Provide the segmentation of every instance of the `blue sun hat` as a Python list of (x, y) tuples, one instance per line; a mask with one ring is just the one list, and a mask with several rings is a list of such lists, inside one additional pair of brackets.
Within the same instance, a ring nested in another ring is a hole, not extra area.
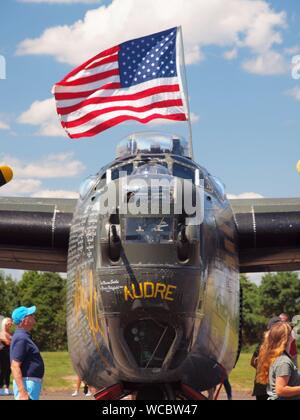
[(19, 325), (24, 319), (26, 317), (30, 315), (33, 315), (36, 311), (36, 306), (29, 307), (29, 308), (23, 306), (15, 309), (12, 313), (12, 319), (14, 323), (14, 324)]

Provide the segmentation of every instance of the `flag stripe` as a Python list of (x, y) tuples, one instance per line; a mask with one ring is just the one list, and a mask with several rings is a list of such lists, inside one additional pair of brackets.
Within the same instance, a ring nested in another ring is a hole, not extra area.
[[(101, 92), (102, 89), (103, 90), (115, 90), (121, 88), (121, 86), (120, 82), (116, 83), (116, 82), (112, 83), (108, 83), (105, 85), (101, 86), (101, 90), (100, 89), (96, 89), (88, 91), (77, 92), (59, 93), (55, 93), (55, 99), (58, 101), (69, 101), (73, 100), (73, 101), (74, 102), (67, 105), (72, 105), (77, 103), (81, 101), (74, 101), (75, 98), (76, 99), (80, 99), (85, 98), (92, 95), (97, 92)], [(60, 107), (64, 106), (62, 102), (59, 106)]]
[(69, 82), (64, 82), (61, 86), (72, 86), (84, 85), (98, 81), (106, 79), (113, 76), (117, 76), (120, 74), (118, 68), (115, 68), (115, 69), (102, 72), (91, 76), (83, 77), (73, 80)]
[[(148, 117), (153, 114), (153, 110), (150, 110), (142, 112), (132, 111), (127, 111), (123, 113), (119, 111), (112, 111), (103, 115), (101, 115), (88, 122), (87, 122), (80, 126), (68, 129), (68, 133), (73, 134), (78, 134), (84, 132), (90, 131), (94, 126), (101, 124), (107, 120), (115, 118), (123, 115), (135, 117), (139, 118), (144, 119)], [(174, 114), (178, 114), (182, 113), (182, 107), (178, 107), (174, 107), (164, 108), (159, 110), (160, 115), (164, 116)]]
[(79, 92), (95, 90), (102, 89), (102, 86), (111, 83), (120, 83), (120, 77), (118, 76), (113, 76), (101, 81), (96, 81), (96, 82), (83, 85), (73, 86), (56, 86), (54, 91), (56, 95), (56, 93), (60, 93)]
[(145, 123), (157, 118), (181, 121), (187, 120), (181, 91), (178, 55), (178, 31), (176, 27), (171, 29), (123, 43), (118, 46), (106, 50), (86, 62), (71, 72), (60, 82), (55, 85), (53, 91), (56, 101), (57, 111), (60, 116), (62, 125), (70, 137), (75, 138), (95, 135), (108, 128), (127, 120), (133, 120)]
[(163, 93), (145, 97), (136, 101), (129, 101), (125, 105), (123, 101), (117, 101), (112, 103), (108, 102), (100, 104), (93, 104), (87, 105), (82, 107), (76, 111), (61, 116), (61, 121), (68, 122), (76, 120), (91, 112), (108, 108), (112, 106), (116, 107), (119, 106), (124, 106), (128, 105), (137, 107), (141, 107), (146, 106), (153, 102), (157, 103), (168, 100), (175, 100), (182, 99), (180, 93), (181, 92), (172, 92), (168, 93)]
[(142, 107), (126, 106), (116, 106), (98, 110), (92, 111), (77, 119), (72, 121), (62, 122), (62, 126), (65, 128), (71, 128), (79, 126), (94, 119), (99, 116), (108, 113), (116, 111), (131, 111), (141, 113), (157, 108), (161, 108), (179, 106), (177, 107), (183, 106), (182, 99), (176, 99), (172, 100), (166, 100), (164, 101), (151, 103)]
[(94, 57), (85, 62), (81, 65), (72, 71), (60, 82), (56, 83), (55, 87), (58, 86), (77, 74), (82, 70), (86, 68), (90, 65), (99, 61), (99, 59), (107, 57), (112, 55), (116, 53), (120, 50), (120, 46), (115, 46), (100, 53)]
[[(85, 98), (92, 95), (97, 92), (101, 92), (103, 90), (112, 90), (119, 89), (122, 87), (120, 82), (111, 82), (113, 83), (108, 83), (102, 86), (101, 85), (101, 90), (99, 89), (88, 90), (88, 91), (77, 92), (55, 93), (55, 97), (56, 101), (72, 101), (74, 102), (68, 105), (74, 105), (79, 102), (80, 102), (80, 99)], [(63, 104), (59, 105), (63, 107)]]
[(65, 114), (71, 113), (87, 105), (92, 104), (98, 104), (111, 102), (124, 101), (134, 101), (153, 95), (161, 93), (174, 92), (179, 92), (180, 90), (179, 85), (171, 85), (169, 86), (160, 86), (144, 90), (144, 91), (133, 94), (125, 95), (119, 95), (103, 97), (98, 97), (88, 98), (87, 100), (83, 101), (76, 105), (68, 107), (61, 108), (57, 108), (57, 112), (62, 115), (67, 115)]
[(76, 138), (89, 137), (96, 135), (125, 121), (129, 120), (133, 120), (141, 123), (146, 124), (155, 119), (165, 119), (175, 121), (186, 121), (186, 115), (181, 113), (176, 114), (165, 115), (159, 114), (152, 114), (146, 118), (142, 118), (136, 117), (129, 115), (123, 115), (106, 121), (94, 127), (88, 131), (81, 133), (73, 134), (69, 137), (76, 139)]
[(118, 61), (118, 53), (116, 53), (114, 54), (109, 56), (102, 59), (98, 60), (93, 63), (92, 63), (86, 67), (86, 70), (88, 70), (96, 68), (105, 64), (108, 64), (113, 62)]
[(118, 69), (118, 57), (114, 56), (112, 61), (109, 62), (109, 63), (92, 68), (90, 68), (87, 70), (83, 70), (76, 75), (72, 77), (67, 80), (67, 83), (77, 80), (81, 80), (82, 78), (86, 77), (103, 73), (111, 70)]
[[(129, 88), (125, 88), (121, 86), (120, 82), (113, 82), (112, 90), (110, 92), (109, 87), (110, 83), (105, 84), (97, 89), (92, 90), (87, 92), (91, 92), (90, 95), (86, 95), (86, 99), (89, 99), (88, 96), (96, 97), (121, 95), (138, 93), (147, 89), (156, 87), (161, 86), (174, 85), (178, 85), (178, 78), (174, 77), (170, 78), (161, 78), (154, 80), (138, 84)], [(75, 97), (71, 98), (65, 98), (60, 96), (68, 93), (55, 93), (55, 97), (57, 101), (57, 108), (62, 108), (67, 106), (71, 106), (82, 102), (82, 92), (78, 92), (78, 98)], [(77, 95), (76, 91), (73, 95)], [(74, 87), (75, 90), (79, 87)], [(66, 89), (71, 89), (70, 87)], [(83, 87), (80, 88), (83, 89)]]

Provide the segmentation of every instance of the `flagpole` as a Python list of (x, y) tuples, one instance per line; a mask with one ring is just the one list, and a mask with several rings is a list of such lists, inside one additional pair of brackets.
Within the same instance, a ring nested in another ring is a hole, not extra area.
[(184, 47), (183, 38), (182, 27), (180, 26), (177, 28), (179, 29), (181, 44), (181, 53), (182, 57), (183, 71), (184, 85), (183, 93), (185, 97), (185, 104), (187, 109), (188, 115), (189, 138), (189, 144), (192, 160), (194, 157), (193, 146), (192, 133), (192, 129), (191, 118), (189, 100), (189, 96), (187, 78), (186, 74), (185, 59)]

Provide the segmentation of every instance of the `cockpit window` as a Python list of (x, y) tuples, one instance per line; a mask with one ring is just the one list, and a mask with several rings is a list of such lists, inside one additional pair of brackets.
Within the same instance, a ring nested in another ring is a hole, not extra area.
[(189, 142), (181, 136), (156, 132), (142, 132), (138, 133), (134, 133), (122, 140), (117, 148), (117, 158), (122, 158), (126, 156), (134, 156), (139, 154), (146, 155), (159, 155), (170, 154), (180, 156), (191, 157), (191, 152)]
[(177, 156), (173, 155), (172, 158), (175, 162), (176, 161), (180, 163), (187, 164), (192, 164), (192, 162), (190, 158), (186, 157)]
[(158, 165), (165, 166), (163, 167), (168, 168), (168, 166), (167, 162), (159, 161), (154, 161), (150, 159), (147, 160), (138, 162), (138, 165), (136, 166), (140, 167), (150, 163), (156, 163)]
[(225, 189), (225, 185), (217, 178), (213, 176), (210, 176), (210, 179), (214, 186), (218, 194), (222, 201), (223, 199), (224, 201), (226, 194)]
[(126, 231), (125, 236), (127, 242), (136, 242), (152, 244), (167, 243), (173, 241), (173, 222), (172, 218), (168, 217), (161, 217), (163, 218), (155, 217), (141, 217), (137, 218), (126, 218)]
[(204, 179), (204, 185), (205, 191), (207, 191), (209, 193), (213, 193), (214, 191), (214, 189), (211, 182), (207, 176), (205, 176)]
[(166, 166), (156, 162), (149, 162), (151, 163), (146, 163), (143, 165), (137, 168), (133, 173), (133, 175), (147, 176), (156, 175), (170, 175), (167, 164)]
[(81, 184), (79, 191), (79, 193), (81, 200), (85, 200), (85, 199), (91, 191), (96, 185), (98, 178), (97, 176), (92, 176), (88, 178)]
[[(127, 165), (120, 166), (117, 168), (112, 170), (112, 180), (114, 180), (118, 179), (123, 176), (128, 176), (132, 174), (133, 170), (133, 164), (125, 164)], [(122, 172), (128, 174), (126, 175), (122, 174)]]
[(184, 179), (191, 180), (193, 183), (194, 181), (195, 175), (195, 171), (192, 169), (188, 167), (181, 165), (177, 163), (173, 163), (173, 175), (176, 177)]

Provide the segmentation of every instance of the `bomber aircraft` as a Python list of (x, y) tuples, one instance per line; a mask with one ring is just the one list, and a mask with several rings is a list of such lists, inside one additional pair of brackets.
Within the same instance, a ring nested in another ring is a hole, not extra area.
[[(201, 392), (215, 387), (224, 381), (237, 362), (241, 348), (242, 300), (239, 278), (240, 273), (296, 270), (300, 270), (300, 199), (228, 200), (222, 183), (194, 161), (187, 141), (178, 136), (147, 132), (131, 134), (118, 145), (116, 159), (82, 184), (78, 201), (69, 199), (0, 198), (0, 267), (18, 269), (68, 272), (67, 291), (67, 323), (69, 351), (76, 371), (84, 381), (98, 390), (97, 399), (120, 399), (129, 394), (134, 394), (136, 399), (157, 399), (164, 400), (185, 399), (196, 400), (202, 398)], [(191, 186), (190, 195), (195, 202), (199, 196), (203, 210), (201, 222), (192, 223), (188, 213), (174, 211), (178, 200), (178, 186), (182, 180), (188, 180)], [(156, 197), (160, 203), (155, 213), (134, 214), (121, 211), (121, 205), (146, 200), (150, 207)], [(107, 213), (103, 212), (104, 198), (111, 186), (116, 192), (125, 191)], [(161, 184), (149, 197), (150, 182), (170, 180), (173, 187), (166, 191)], [(168, 214), (163, 213), (162, 206), (168, 198), (171, 204)]]

